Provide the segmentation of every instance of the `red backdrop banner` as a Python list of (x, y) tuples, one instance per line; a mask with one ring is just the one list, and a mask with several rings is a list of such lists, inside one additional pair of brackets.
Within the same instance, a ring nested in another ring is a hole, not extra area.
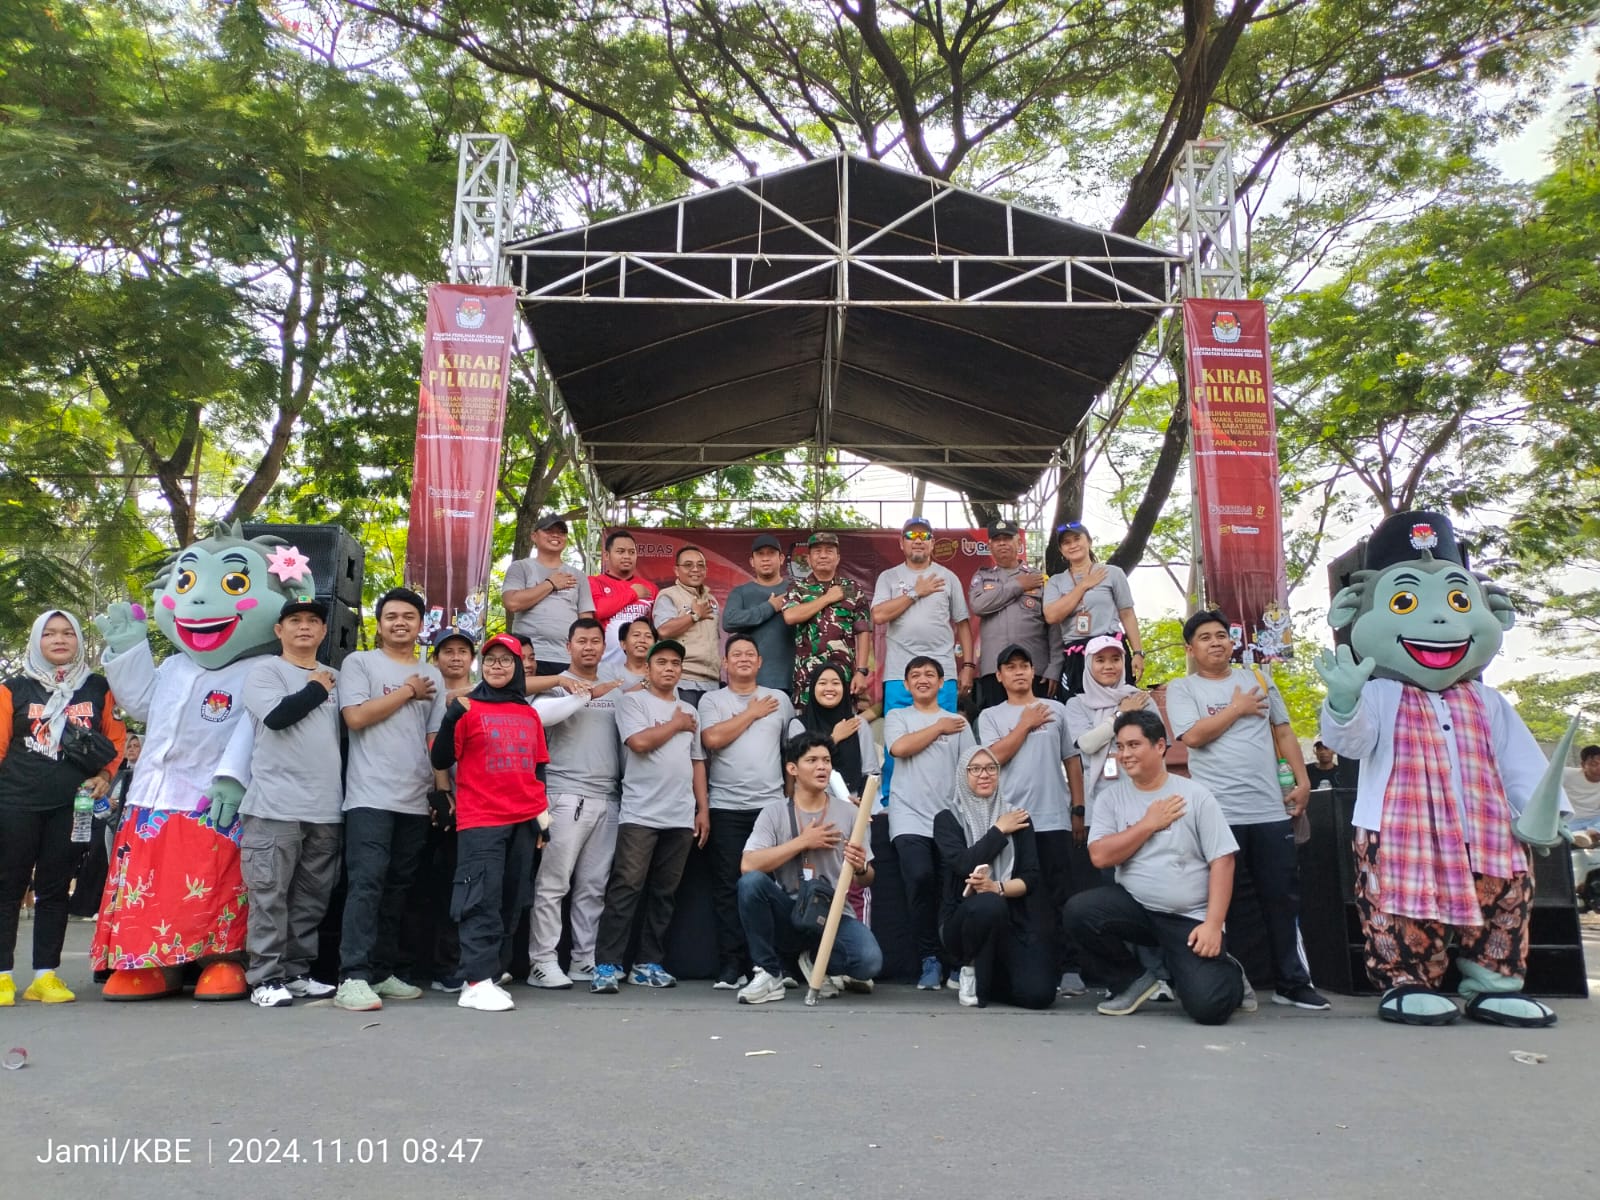
[(474, 608), (483, 601), (488, 578), (510, 359), (514, 349), (515, 293), (513, 288), (464, 285), (430, 285), (428, 295), (406, 570), (407, 579), (447, 621), (472, 599)]
[(1184, 320), (1204, 588), (1208, 604), (1221, 610), (1236, 627), (1236, 642), (1252, 647), (1257, 658), (1285, 657), (1289, 649), (1286, 572), (1279, 488), (1279, 471), (1266, 310), (1261, 301), (1185, 299)]
[[(749, 563), (752, 542), (757, 533), (772, 533), (784, 547), (792, 578), (806, 575), (806, 542), (812, 530), (750, 530), (673, 528), (653, 530), (633, 529), (638, 550), (637, 573), (662, 587), (674, 582), (674, 557), (684, 545), (700, 546), (708, 561), (707, 583), (721, 606), (733, 588), (754, 578)], [(841, 573), (855, 580), (871, 595), (878, 575), (885, 569), (905, 562), (900, 531), (872, 529), (839, 529)], [(987, 532), (981, 529), (947, 530), (934, 531), (934, 559), (957, 576), (965, 592), (976, 570), (991, 563)], [(881, 629), (876, 636), (876, 663), (883, 660), (883, 635)], [(977, 622), (971, 622), (976, 650)], [(875, 679), (875, 692), (882, 683)]]

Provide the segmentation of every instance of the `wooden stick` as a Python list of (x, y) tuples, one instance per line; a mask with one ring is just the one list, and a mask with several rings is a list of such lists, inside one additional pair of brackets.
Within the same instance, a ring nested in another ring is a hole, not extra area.
[[(854, 875), (854, 868), (846, 858), (843, 863), (810, 977), (805, 1004), (812, 1007), (816, 1004), (828, 974), (827, 969)], [(865, 840), (878, 790), (879, 776), (875, 774), (867, 778), (863, 787), (857, 813), (848, 845), (865, 846)]]

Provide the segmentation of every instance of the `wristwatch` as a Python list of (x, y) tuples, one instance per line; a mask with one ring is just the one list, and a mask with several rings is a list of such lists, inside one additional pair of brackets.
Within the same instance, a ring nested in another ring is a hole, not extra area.
[(856, 674), (863, 677), (871, 675), (871, 671), (869, 667), (861, 666), (856, 668)]
[(1070, 809), (1070, 816), (1075, 817), (1084, 817), (1086, 814), (1086, 807), (1083, 805), (1073, 805)]

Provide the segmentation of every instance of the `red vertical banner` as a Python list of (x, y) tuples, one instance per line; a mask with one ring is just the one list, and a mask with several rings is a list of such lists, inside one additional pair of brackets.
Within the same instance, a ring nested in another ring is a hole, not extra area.
[(1197, 500), (1197, 519), (1207, 604), (1222, 611), (1234, 628), (1236, 644), (1261, 660), (1288, 657), (1291, 639), (1279, 485), (1279, 469), (1266, 308), (1261, 301), (1186, 299), (1183, 308)]
[(488, 579), (509, 371), (514, 350), (515, 289), (467, 285), (430, 285), (428, 292), (406, 572), (408, 583), (426, 597), (430, 606), (429, 625), (451, 621), (461, 612), (483, 614)]

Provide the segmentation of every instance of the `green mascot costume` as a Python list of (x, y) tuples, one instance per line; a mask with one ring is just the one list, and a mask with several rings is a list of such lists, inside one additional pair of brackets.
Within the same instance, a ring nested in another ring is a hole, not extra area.
[(1477, 680), (1514, 621), (1509, 596), (1466, 568), (1449, 519), (1431, 512), (1404, 512), (1383, 520), (1368, 542), (1363, 569), (1333, 598), (1329, 620), (1335, 630), (1348, 630), (1349, 643), (1322, 655), (1317, 667), (1328, 689), (1319, 733), (1326, 746), (1361, 763), (1353, 821), (1357, 904), (1364, 931), (1367, 973), (1382, 992), (1380, 1018), (1410, 1025), (1447, 1025), (1462, 1013), (1441, 991), (1453, 946), (1468, 1018), (1515, 1027), (1546, 1026), (1557, 1018), (1547, 1006), (1522, 994), (1534, 887), (1527, 847), (1560, 844), (1556, 810), (1566, 807), (1558, 776), (1505, 696)]
[(247, 904), (240, 868), (238, 807), (244, 788), (236, 779), (217, 773), (244, 711), (243, 688), (257, 656), (277, 651), (275, 625), (284, 602), (315, 595), (307, 558), (274, 536), (243, 539), (236, 527), (181, 549), (155, 583), (155, 620), (177, 651), (156, 666), (149, 644), (145, 610), (140, 605), (116, 604), (94, 622), (108, 643), (103, 667), (123, 708), (147, 725), (142, 755), (111, 852), (111, 863), (90, 956), (95, 970), (112, 972), (102, 995), (108, 1000), (148, 1000), (180, 991), (183, 966), (200, 963), (195, 999), (233, 1000), (249, 994), (238, 958), (245, 947)]

